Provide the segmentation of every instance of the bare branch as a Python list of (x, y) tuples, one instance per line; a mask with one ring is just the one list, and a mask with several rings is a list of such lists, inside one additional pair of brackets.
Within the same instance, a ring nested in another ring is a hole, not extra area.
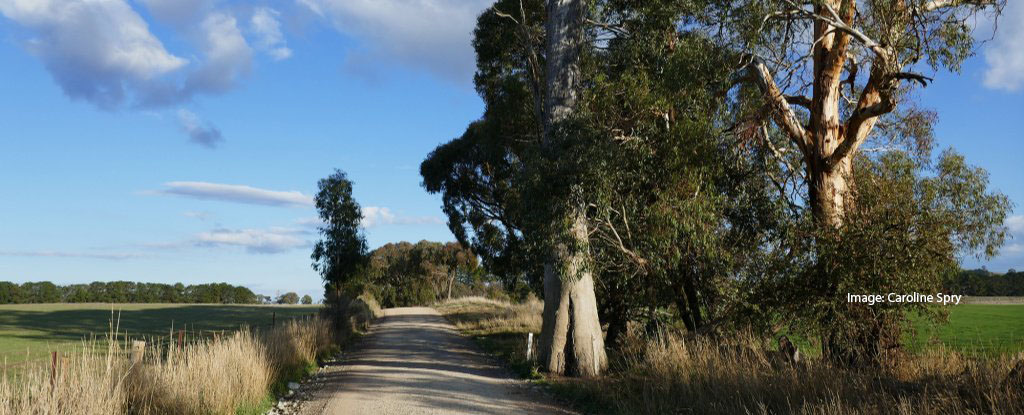
[(896, 88), (897, 79), (883, 74), (881, 69), (873, 68), (871, 75), (858, 101), (857, 107), (847, 121), (844, 139), (826, 160), (826, 168), (830, 170), (845, 158), (853, 154), (866, 138), (877, 121), (878, 117), (894, 110), (896, 106), (896, 101), (893, 93)]
[(980, 6), (988, 6), (997, 4), (995, 0), (930, 0), (919, 6), (914, 9), (919, 12), (930, 12), (942, 9), (967, 5)]
[(588, 18), (586, 21), (587, 23), (606, 30), (613, 33), (617, 35), (624, 36), (629, 34), (628, 30), (620, 26), (611, 25), (607, 23), (599, 22)]
[(801, 151), (806, 153), (809, 146), (809, 135), (782, 92), (776, 84), (766, 65), (757, 56), (750, 56), (751, 61), (737, 72), (733, 77), (734, 83), (746, 80), (754, 82), (764, 96), (771, 108), (770, 112), (776, 123), (786, 131), (787, 135), (793, 140)]
[(900, 72), (892, 75), (894, 79), (901, 80), (909, 80), (918, 82), (922, 87), (927, 87), (928, 82), (932, 82), (933, 78), (925, 76), (920, 74), (908, 72)]
[(812, 103), (811, 98), (804, 96), (790, 95), (786, 95), (785, 98), (789, 104), (796, 105), (809, 109)]

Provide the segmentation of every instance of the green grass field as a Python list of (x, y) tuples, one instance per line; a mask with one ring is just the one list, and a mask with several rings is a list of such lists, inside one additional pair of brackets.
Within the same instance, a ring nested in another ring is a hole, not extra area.
[(918, 350), (940, 344), (950, 349), (970, 354), (981, 354), (990, 355), (1006, 353), (1015, 353), (1024, 351), (1024, 305), (1018, 304), (1012, 305), (965, 304), (951, 307), (948, 323), (937, 326), (930, 326), (921, 321), (915, 324), (919, 334), (912, 342), (911, 349)]
[(0, 305), (0, 367), (4, 366), (4, 359), (10, 367), (29, 359), (43, 359), (52, 351), (69, 351), (82, 344), (82, 340), (94, 335), (102, 337), (109, 333), (112, 316), (122, 336), (126, 333), (131, 338), (167, 338), (172, 330), (184, 329), (192, 335), (206, 331), (233, 331), (243, 326), (269, 326), (276, 315), (277, 320), (308, 315), (315, 312), (319, 306), (234, 305), (152, 304), (26, 304), (22, 305)]

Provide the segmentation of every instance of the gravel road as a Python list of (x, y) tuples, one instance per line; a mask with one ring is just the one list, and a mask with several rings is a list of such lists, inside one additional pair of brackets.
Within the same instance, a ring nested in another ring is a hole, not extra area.
[(367, 337), (339, 364), (320, 376), (322, 386), (312, 393), (302, 407), (302, 415), (346, 414), (570, 414), (522, 381), (512, 378), (476, 347), (471, 340), (462, 336), (432, 308), (397, 308), (385, 310), (385, 317), (378, 321)]

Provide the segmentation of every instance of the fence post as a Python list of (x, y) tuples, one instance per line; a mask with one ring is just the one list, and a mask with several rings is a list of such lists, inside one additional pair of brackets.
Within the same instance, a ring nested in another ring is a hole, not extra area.
[(532, 348), (533, 334), (531, 331), (529, 334), (528, 332), (527, 345), (526, 358), (528, 361), (531, 359), (532, 353)]
[(56, 379), (57, 363), (57, 351), (53, 351), (51, 354), (51, 377), (50, 381), (51, 385), (51, 395), (55, 388)]
[(273, 312), (272, 315), (272, 327), (276, 327), (276, 312)]
[(133, 364), (138, 364), (142, 362), (144, 355), (145, 351), (146, 343), (145, 341), (133, 341), (132, 346), (132, 360)]

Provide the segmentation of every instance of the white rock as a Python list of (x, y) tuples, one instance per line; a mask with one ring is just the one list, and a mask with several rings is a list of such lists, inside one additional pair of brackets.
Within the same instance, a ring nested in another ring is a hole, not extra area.
[(295, 390), (299, 389), (300, 385), (298, 383), (294, 382), (289, 382), (287, 385), (289, 389), (294, 390)]

